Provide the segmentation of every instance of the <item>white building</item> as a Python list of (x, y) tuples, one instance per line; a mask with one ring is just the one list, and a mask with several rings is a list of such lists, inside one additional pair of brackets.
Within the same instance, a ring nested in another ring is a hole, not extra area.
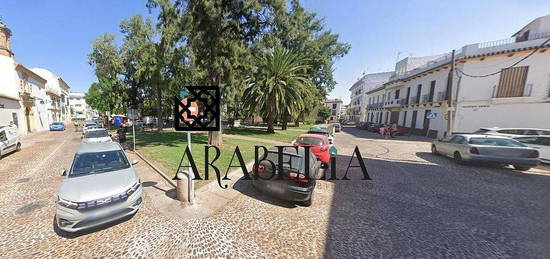
[(324, 106), (329, 108), (330, 110), (331, 108), (331, 114), (329, 118), (328, 117), (329, 122), (337, 122), (340, 120), (341, 114), (341, 107), (343, 103), (344, 102), (340, 99), (328, 99), (324, 101)]
[(366, 121), (367, 99), (366, 92), (379, 87), (390, 80), (390, 77), (395, 73), (391, 72), (382, 72), (380, 73), (375, 73), (367, 74), (362, 77), (355, 83), (354, 83), (350, 89), (351, 95), (351, 100), (348, 109), (349, 120), (352, 121), (359, 122)]
[[(550, 16), (545, 16), (536, 19), (523, 28), (509, 39), (468, 45), (463, 47), (455, 53), (455, 71), (452, 82), (448, 82), (452, 56), (448, 53), (424, 60), (424, 64), (416, 64), (412, 70), (404, 66), (403, 60), (396, 64), (396, 72), (385, 85), (367, 93), (368, 106), (367, 113), (368, 121), (380, 123), (395, 123), (410, 130), (414, 133), (434, 137), (441, 137), (447, 133), (449, 125), (449, 110), (455, 110), (452, 114), (452, 132), (468, 133), (483, 127), (525, 127), (550, 128), (550, 54)], [(448, 89), (452, 89), (452, 105), (448, 101)]]
[(18, 128), (20, 134), (24, 134), (48, 129), (47, 114), (45, 103), (45, 89), (46, 79), (38, 75), (24, 66), (15, 62), (13, 53), (11, 50), (10, 41), (11, 31), (2, 23), (0, 23), (0, 121), (0, 125), (7, 125), (13, 122)]
[(97, 112), (94, 111), (86, 102), (84, 93), (70, 93), (69, 96), (69, 101), (71, 114), (71, 118), (74, 119), (79, 119), (90, 120), (97, 116)]
[(46, 100), (46, 104), (48, 111), (48, 119), (49, 123), (56, 121), (60, 121), (68, 123), (70, 120), (69, 93), (70, 88), (68, 84), (60, 77), (56, 75), (50, 71), (46, 69), (40, 68), (33, 68), (32, 71), (41, 76), (47, 80), (46, 87), (46, 92), (47, 96)]

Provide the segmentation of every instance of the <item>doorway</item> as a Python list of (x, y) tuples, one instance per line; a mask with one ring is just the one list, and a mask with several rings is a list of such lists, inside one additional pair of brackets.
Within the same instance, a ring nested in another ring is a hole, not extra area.
[(31, 116), (32, 116), (31, 112), (31, 108), (29, 107), (25, 107), (25, 116), (27, 128), (27, 132), (29, 133), (32, 132), (31, 125)]

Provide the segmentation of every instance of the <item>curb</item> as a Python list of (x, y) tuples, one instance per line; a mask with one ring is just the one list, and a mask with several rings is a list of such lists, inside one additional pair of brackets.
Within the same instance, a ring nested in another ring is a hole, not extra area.
[(154, 170), (162, 177), (171, 185), (175, 188), (177, 187), (176, 183), (173, 182), (163, 171), (156, 167), (153, 163), (149, 161), (142, 155), (138, 152), (136, 151), (132, 151), (144, 161)]

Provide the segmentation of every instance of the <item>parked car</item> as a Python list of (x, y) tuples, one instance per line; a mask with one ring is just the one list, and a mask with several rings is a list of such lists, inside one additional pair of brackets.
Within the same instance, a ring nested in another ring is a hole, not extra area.
[(333, 138), (329, 133), (327, 130), (319, 128), (317, 129), (316, 130), (313, 126), (312, 129), (311, 129), (306, 133), (311, 134), (326, 136), (329, 141), (330, 144), (333, 144)]
[(383, 125), (376, 123), (372, 123), (368, 125), (367, 130), (371, 132), (379, 133), (380, 129)]
[(342, 124), (345, 125), (356, 125), (356, 122), (354, 121), (346, 121)]
[(135, 126), (144, 126), (145, 124), (146, 123), (142, 120), (136, 120), (135, 122)]
[(108, 142), (112, 142), (111, 133), (110, 135), (106, 129), (97, 128), (95, 129), (88, 129), (82, 138), (82, 143), (97, 143)]
[(330, 161), (330, 151), (331, 145), (327, 137), (322, 135), (314, 134), (300, 134), (293, 143), (293, 145), (302, 147), (307, 146), (311, 147), (310, 151), (318, 158), (319, 158), (322, 163), (322, 165), (326, 167)]
[(333, 125), (335, 132), (340, 132), (342, 128), (342, 125), (339, 123), (334, 123), (331, 125)]
[(85, 134), (87, 130), (92, 129), (98, 128), (98, 124), (97, 124), (94, 122), (86, 122), (83, 127), (83, 134)]
[(53, 122), (53, 123), (49, 125), (49, 130), (52, 131), (64, 131), (66, 128), (64, 123), (62, 122)]
[(320, 125), (317, 125), (317, 127), (319, 127), (324, 130), (325, 130), (329, 133), (330, 137), (333, 137), (335, 133), (335, 128), (333, 124), (324, 124)]
[(101, 225), (136, 213), (142, 202), (142, 188), (140, 180), (132, 166), (139, 161), (135, 160), (130, 164), (124, 152), (119, 144), (114, 142), (107, 143), (89, 143), (81, 145), (74, 158), (71, 168), (67, 172), (64, 168), (61, 173), (65, 177), (58, 192), (55, 219), (56, 226), (62, 231), (75, 232)]
[[(276, 149), (269, 150), (266, 159), (270, 161), (262, 160), (254, 169), (259, 175), (252, 177), (253, 186), (257, 189), (284, 200), (296, 202), (304, 206), (310, 206), (313, 201), (313, 192), (316, 186), (316, 179), (321, 178), (321, 161), (317, 160), (313, 153), (306, 153), (304, 148), (299, 147), (298, 150), (291, 147), (285, 147), (283, 154), (283, 171), (278, 171), (278, 154)], [(305, 175), (305, 166), (309, 166), (309, 179)], [(310, 156), (309, 161), (309, 165), (305, 164), (305, 156)], [(274, 169), (269, 161), (273, 162), (275, 166)], [(282, 179), (277, 178), (282, 177)]]
[(21, 145), (20, 136), (18, 132), (17, 127), (13, 126), (0, 126), (0, 158), (1, 160), (2, 156), (12, 152), (20, 151), (21, 149)]
[(516, 140), (527, 145), (528, 146), (534, 148), (538, 150), (540, 154), (539, 156), (542, 162), (546, 163), (550, 163), (550, 136), (532, 136), (528, 137), (519, 137), (513, 138)]
[(502, 128), (495, 127), (491, 128), (481, 128), (473, 133), (474, 134), (495, 135), (499, 136), (514, 137), (526, 136), (541, 135), (550, 135), (550, 130), (548, 129), (525, 128)]
[(441, 154), (453, 158), (457, 163), (470, 162), (479, 162), (506, 165), (511, 165), (518, 170), (528, 170), (533, 167), (537, 166), (540, 162), (539, 153), (536, 149), (530, 147), (520, 142), (506, 137), (470, 134), (458, 134), (433, 141), (431, 149), (433, 154)]

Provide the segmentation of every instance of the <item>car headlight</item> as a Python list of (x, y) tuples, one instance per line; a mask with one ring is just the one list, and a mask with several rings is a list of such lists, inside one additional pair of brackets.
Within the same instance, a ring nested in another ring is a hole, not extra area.
[(140, 180), (138, 180), (138, 182), (134, 184), (131, 188), (126, 191), (126, 194), (129, 196), (131, 196), (139, 187), (141, 183), (140, 184)]
[(66, 207), (72, 209), (76, 209), (78, 207), (78, 203), (73, 202), (62, 199), (58, 197), (57, 202), (60, 205), (64, 207)]

